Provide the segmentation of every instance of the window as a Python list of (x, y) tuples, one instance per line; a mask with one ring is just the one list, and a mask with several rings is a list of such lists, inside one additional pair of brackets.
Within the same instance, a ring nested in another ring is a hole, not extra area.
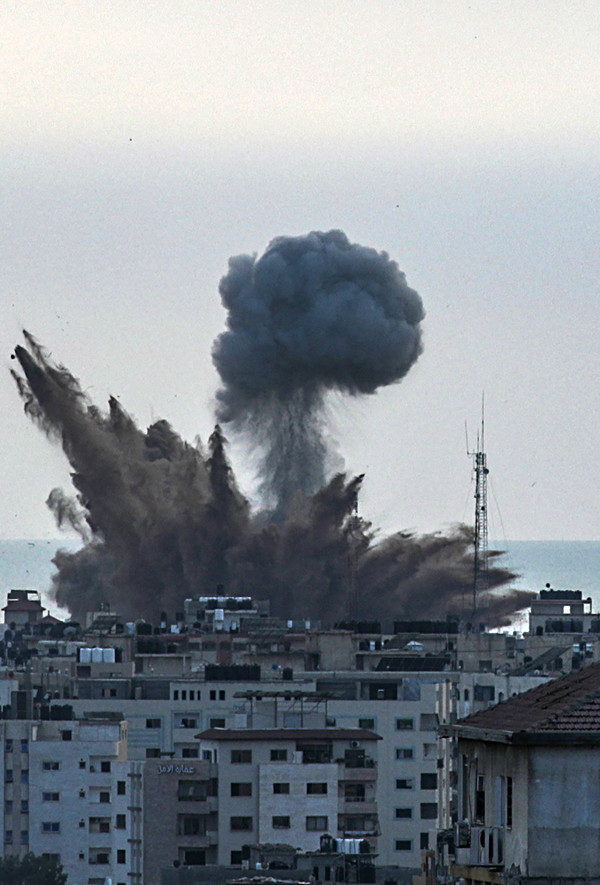
[(420, 835), (420, 849), (425, 850), (429, 849), (429, 832), (421, 832)]
[(436, 713), (422, 713), (420, 717), (420, 731), (433, 731), (437, 730), (438, 725), (438, 721)]
[(4, 840), (5, 844), (12, 844), (13, 840), (13, 831), (11, 830), (7, 830), (5, 831)]
[(252, 761), (252, 751), (244, 749), (238, 749), (236, 750), (231, 750), (231, 754), (230, 758), (232, 764), (251, 763)]
[(409, 748), (403, 747), (405, 748), (396, 748), (396, 759), (399, 760), (408, 759), (412, 759), (414, 754), (413, 748)]
[(29, 841), (29, 834), (28, 830), (22, 830), (20, 833), (20, 841), (21, 845), (28, 845)]
[(44, 852), (41, 856), (45, 859), (58, 864), (60, 863), (60, 853), (50, 853)]
[(207, 796), (207, 784), (203, 781), (187, 779), (178, 781), (178, 801), (204, 801)]
[(408, 851), (412, 850), (412, 840), (406, 839), (395, 840), (395, 851)]
[(42, 792), (42, 801), (46, 802), (50, 802), (52, 801), (56, 802), (60, 800), (60, 796), (59, 792)]
[(328, 786), (327, 783), (308, 783), (306, 786), (306, 791), (307, 795), (326, 795), (328, 790), (327, 789)]
[(236, 783), (235, 782), (230, 784), (230, 794), (232, 797), (247, 796), (252, 796), (252, 783), (248, 782)]
[(414, 720), (411, 716), (406, 718), (396, 718), (395, 727), (396, 725), (396, 730), (412, 730), (414, 727)]
[(43, 770), (50, 771), (56, 771), (60, 769), (60, 763), (57, 761), (43, 761), (42, 766)]
[(225, 690), (219, 690), (219, 700), (224, 700), (226, 699), (226, 695)]
[(21, 770), (20, 777), (20, 782), (26, 785), (29, 781), (29, 771), (30, 770), (26, 769), (25, 770)]
[(374, 718), (359, 718), (358, 723), (359, 728), (367, 729), (369, 730), (373, 730), (375, 726), (375, 722)]
[(199, 752), (197, 747), (189, 748), (191, 747), (184, 747), (181, 752), (182, 758), (198, 758)]
[(100, 770), (104, 773), (110, 773), (111, 769), (111, 762), (109, 761), (101, 761)]
[(209, 720), (210, 728), (224, 728), (226, 722), (225, 718), (219, 717), (214, 717)]
[(86, 763), (84, 759), (80, 759), (79, 762), (79, 769), (85, 769), (86, 767)]
[(22, 801), (21, 799), (21, 814), (28, 814), (29, 812), (29, 802), (27, 799), (23, 799)]
[(13, 810), (13, 801), (11, 800), (6, 800), (5, 803), (5, 814), (11, 814)]
[(60, 833), (60, 822), (56, 821), (47, 821), (42, 823), (42, 833)]
[(513, 781), (512, 777), (506, 777), (506, 827), (512, 827), (513, 823)]
[(161, 718), (146, 718), (146, 729), (160, 729), (161, 725)]
[(185, 849), (183, 853), (183, 861), (186, 866), (196, 866), (205, 865), (206, 861), (205, 856), (205, 851), (200, 849)]
[(412, 818), (413, 811), (411, 807), (403, 807), (395, 809), (395, 819), (408, 819)]
[(212, 689), (214, 690), (210, 690), (210, 695), (209, 693), (210, 699), (211, 700), (216, 700), (216, 690)]
[(414, 787), (414, 782), (412, 778), (404, 778), (400, 779), (396, 779), (396, 789), (407, 790), (412, 790)]
[(178, 816), (178, 835), (187, 836), (196, 836), (205, 835), (206, 831), (206, 817), (196, 814), (183, 814)]
[(428, 758), (435, 758), (437, 755), (437, 745), (433, 743), (423, 743), (423, 758), (427, 759)]
[(70, 730), (63, 730), (61, 733), (62, 740), (65, 741), (71, 741), (72, 739), (72, 731)]
[(280, 783), (273, 783), (273, 794), (289, 794), (290, 790), (290, 784), (285, 782)]
[(492, 702), (495, 700), (495, 686), (479, 685), (474, 686), (473, 696), (475, 701)]
[(106, 848), (90, 848), (89, 853), (89, 864), (96, 865), (106, 865), (110, 863), (110, 851)]
[(287, 761), (287, 749), (271, 749), (270, 754), (270, 761)]
[(240, 866), (242, 863), (242, 850), (232, 850), (230, 854), (230, 865), (235, 866)]
[(126, 795), (126, 782), (124, 781), (117, 781), (117, 795)]
[(126, 814), (117, 814), (115, 820), (115, 829), (126, 829)]
[(420, 777), (420, 786), (422, 790), (432, 790), (437, 788), (437, 773), (422, 773)]
[(182, 690), (181, 693), (181, 698), (183, 701), (187, 700), (187, 690)]
[(102, 803), (110, 803), (110, 793), (107, 791), (101, 791), (99, 794), (99, 802)]
[(13, 752), (13, 740), (8, 738), (5, 742), (5, 752), (8, 753)]
[(437, 803), (421, 803), (420, 809), (420, 813), (421, 819), (437, 819)]
[(248, 831), (252, 830), (253, 825), (252, 821), (252, 817), (248, 816), (234, 816), (230, 818), (230, 829), (233, 831)]
[(146, 758), (160, 758), (161, 753), (159, 748), (147, 748), (145, 754)]
[(21, 741), (21, 753), (25, 753), (24, 754), (28, 753), (28, 740), (24, 739), (22, 740)]
[(275, 829), (286, 829), (290, 828), (290, 816), (272, 816), (272, 827)]
[(117, 863), (120, 864), (125, 864), (126, 862), (126, 850), (124, 849), (117, 849)]
[(328, 816), (306, 816), (306, 831), (326, 831), (328, 828)]
[(179, 690), (175, 689), (173, 693), (173, 699), (175, 700), (179, 700)]
[(475, 794), (475, 820), (483, 823), (485, 820), (485, 808), (486, 804), (485, 787), (485, 780), (483, 775), (478, 775), (477, 780)]
[(11, 769), (6, 769), (5, 772), (5, 783), (13, 783), (13, 770)]
[(177, 717), (175, 724), (175, 728), (197, 728), (197, 719), (193, 717), (187, 716)]

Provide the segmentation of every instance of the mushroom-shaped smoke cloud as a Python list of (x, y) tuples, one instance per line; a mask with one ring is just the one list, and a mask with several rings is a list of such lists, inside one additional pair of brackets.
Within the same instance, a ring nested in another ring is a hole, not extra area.
[(287, 513), (295, 493), (312, 494), (324, 484), (326, 449), (322, 432), (323, 393), (333, 388), (352, 394), (369, 394), (404, 377), (422, 351), (420, 322), (425, 317), (420, 296), (407, 285), (404, 275), (385, 253), (351, 243), (343, 232), (335, 231), (315, 232), (299, 237), (280, 237), (272, 241), (262, 257), (243, 255), (230, 259), (228, 274), (221, 280), (220, 293), (228, 314), (228, 330), (216, 338), (212, 356), (224, 385), (218, 393), (218, 418), (237, 429), (249, 431), (264, 456), (260, 468), (263, 497), (281, 514)]

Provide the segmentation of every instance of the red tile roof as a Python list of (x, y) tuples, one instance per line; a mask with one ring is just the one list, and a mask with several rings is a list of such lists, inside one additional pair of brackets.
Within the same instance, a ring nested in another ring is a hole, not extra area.
[(469, 729), (503, 732), (511, 734), (520, 733), (600, 733), (600, 662), (587, 666), (566, 676), (541, 685), (509, 700), (459, 721), (456, 725), (458, 731)]

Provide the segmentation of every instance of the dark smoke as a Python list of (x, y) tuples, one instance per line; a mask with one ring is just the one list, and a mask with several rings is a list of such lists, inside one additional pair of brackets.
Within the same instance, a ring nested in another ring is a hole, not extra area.
[(262, 257), (243, 255), (230, 259), (228, 273), (220, 282), (221, 297), (228, 312), (228, 330), (216, 338), (212, 356), (224, 385), (217, 395), (219, 419), (249, 433), (264, 456), (260, 468), (262, 496), (285, 515), (295, 494), (312, 495), (326, 482), (326, 450), (322, 433), (322, 408), (325, 391), (335, 389), (352, 394), (369, 394), (404, 377), (421, 352), (420, 323), (424, 316), (421, 298), (407, 284), (404, 275), (385, 253), (350, 243), (344, 232), (313, 232), (303, 237), (281, 237), (272, 241)]
[[(207, 451), (184, 442), (164, 420), (142, 432), (114, 398), (105, 413), (91, 403), (70, 371), (54, 364), (32, 337), (26, 334), (26, 345), (15, 350), (25, 377), (13, 372), (28, 415), (53, 439), (59, 440), (71, 465), (77, 501), (55, 490), (48, 500), (60, 524), (69, 523), (78, 531), (85, 545), (77, 553), (57, 552), (53, 597), (77, 619), (103, 602), (110, 602), (124, 618), (144, 617), (156, 623), (162, 610), (174, 615), (187, 596), (213, 594), (218, 583), (230, 594), (269, 598), (275, 616), (316, 618), (328, 625), (342, 618), (442, 617), (449, 611), (469, 611), (473, 564), (471, 531), (460, 526), (448, 534), (421, 536), (399, 532), (377, 543), (370, 525), (353, 512), (362, 477), (349, 479), (340, 473), (313, 495), (295, 497), (284, 521), (267, 524), (264, 514), (253, 514), (237, 487), (225, 453), (225, 441), (218, 426), (210, 438)], [(529, 604), (531, 594), (512, 591), (480, 600), (479, 616), (491, 624), (508, 623), (511, 614)], [(490, 587), (502, 587), (515, 576), (496, 566), (490, 570)]]

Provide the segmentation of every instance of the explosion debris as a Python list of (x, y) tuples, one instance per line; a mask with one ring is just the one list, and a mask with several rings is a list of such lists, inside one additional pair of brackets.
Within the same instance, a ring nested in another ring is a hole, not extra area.
[[(471, 530), (464, 526), (423, 537), (403, 531), (378, 541), (370, 524), (356, 515), (355, 505), (362, 478), (337, 474), (326, 483), (320, 409), (325, 391), (333, 387), (353, 393), (369, 393), (404, 376), (421, 351), (419, 322), (423, 315), (420, 297), (406, 286), (403, 275), (385, 255), (350, 244), (341, 232), (275, 240), (259, 262), (246, 256), (234, 259), (220, 289), (230, 312), (227, 331), (215, 342), (214, 357), (225, 386), (219, 393), (220, 417), (250, 431), (267, 450), (262, 467), (265, 492), (276, 507), (276, 518), (264, 512), (253, 513), (237, 485), (225, 452), (225, 438), (217, 425), (205, 449), (184, 442), (166, 421), (158, 421), (143, 432), (113, 397), (105, 413), (91, 402), (67, 368), (56, 364), (29, 333), (15, 352), (23, 373), (12, 372), (29, 417), (51, 438), (59, 441), (71, 465), (76, 499), (54, 489), (47, 501), (60, 527), (67, 524), (78, 532), (84, 545), (76, 553), (56, 552), (53, 598), (76, 618), (108, 601), (125, 617), (157, 621), (161, 612), (180, 612), (186, 597), (211, 594), (220, 583), (229, 594), (270, 600), (273, 615), (291, 618), (314, 618), (327, 625), (350, 615), (356, 618), (440, 617), (468, 608), (473, 569)], [(532, 594), (515, 590), (478, 599), (478, 616), (490, 624), (508, 623), (512, 614), (528, 605)], [(515, 575), (500, 566), (489, 566), (489, 589), (506, 585)]]

